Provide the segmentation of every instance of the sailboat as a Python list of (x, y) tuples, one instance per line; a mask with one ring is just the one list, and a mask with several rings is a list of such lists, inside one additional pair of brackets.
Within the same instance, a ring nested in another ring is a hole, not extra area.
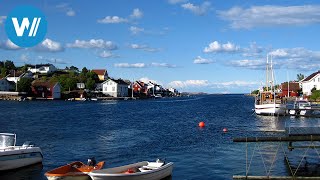
[(274, 75), (272, 63), (272, 57), (270, 54), (270, 63), (269, 60), (269, 55), (267, 55), (266, 74), (266, 84), (265, 88), (260, 89), (259, 93), (258, 94), (255, 99), (255, 113), (258, 115), (285, 115), (286, 111), (286, 105), (282, 99), (277, 93), (274, 84)]

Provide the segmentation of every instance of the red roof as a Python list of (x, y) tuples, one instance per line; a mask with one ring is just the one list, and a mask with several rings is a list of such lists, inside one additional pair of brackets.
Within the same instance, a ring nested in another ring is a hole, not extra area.
[(92, 72), (94, 72), (98, 75), (104, 75), (108, 72), (107, 71), (106, 69), (93, 69)]
[(318, 74), (320, 73), (320, 71), (313, 73), (309, 76), (303, 80), (303, 82), (308, 81), (310, 80)]
[(53, 87), (58, 83), (56, 82), (47, 82), (37, 81), (33, 81), (32, 84), (33, 87), (40, 87), (38, 86), (47, 87)]

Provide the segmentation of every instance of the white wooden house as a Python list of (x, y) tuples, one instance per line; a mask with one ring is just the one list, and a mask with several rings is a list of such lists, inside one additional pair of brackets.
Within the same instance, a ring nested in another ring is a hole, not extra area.
[(20, 81), (21, 78), (30, 78), (30, 80), (33, 76), (31, 72), (29, 71), (25, 73), (13, 71), (8, 75), (7, 74), (6, 79), (9, 81), (16, 83), (19, 81)]
[(121, 79), (116, 80), (114, 79), (108, 79), (101, 84), (102, 88), (102, 92), (107, 95), (109, 95), (113, 97), (127, 97), (128, 95), (128, 84), (124, 81)]
[(300, 81), (302, 89), (303, 94), (308, 96), (312, 94), (311, 90), (314, 88), (316, 88), (316, 90), (320, 90), (320, 71), (313, 73), (312, 74), (301, 81)]
[(37, 64), (35, 65), (31, 65), (28, 67), (28, 71), (32, 72), (33, 73), (48, 74), (52, 73), (56, 71), (57, 71), (57, 69), (54, 65), (50, 64)]

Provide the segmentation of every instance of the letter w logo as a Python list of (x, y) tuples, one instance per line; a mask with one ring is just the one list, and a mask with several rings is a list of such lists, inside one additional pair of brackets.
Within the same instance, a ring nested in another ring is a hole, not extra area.
[(30, 30), (29, 29), (30, 23), (28, 18), (23, 18), (21, 25), (19, 25), (17, 18), (12, 18), (12, 20), (17, 36), (23, 36), (24, 32), (25, 29), (29, 30), (29, 32), (28, 36), (35, 36), (37, 33), (38, 27), (40, 23), (41, 19), (42, 18), (33, 18), (32, 24)]

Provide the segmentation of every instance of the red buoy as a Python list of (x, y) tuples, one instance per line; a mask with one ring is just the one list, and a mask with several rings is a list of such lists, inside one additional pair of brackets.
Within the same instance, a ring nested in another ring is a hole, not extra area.
[(228, 129), (227, 128), (223, 128), (223, 132), (228, 132)]
[(205, 128), (205, 124), (202, 120), (200, 123), (199, 121), (199, 127), (203, 128), (204, 126)]

